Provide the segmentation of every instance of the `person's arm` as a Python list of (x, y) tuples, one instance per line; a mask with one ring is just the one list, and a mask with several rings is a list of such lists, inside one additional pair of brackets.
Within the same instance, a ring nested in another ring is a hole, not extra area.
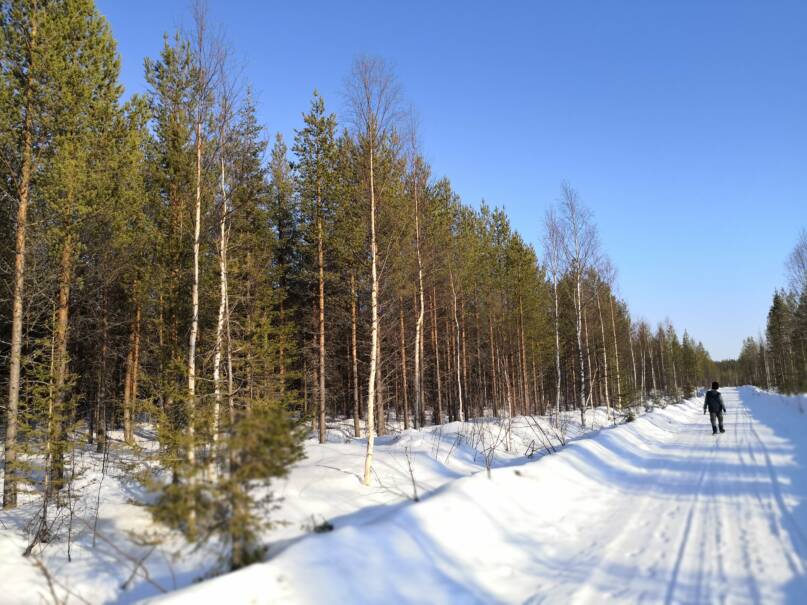
[(718, 394), (719, 399), (722, 411), (725, 413), (727, 411), (721, 394)]
[(706, 414), (708, 403), (708, 390), (707, 392), (704, 399), (704, 407), (703, 405), (704, 414)]

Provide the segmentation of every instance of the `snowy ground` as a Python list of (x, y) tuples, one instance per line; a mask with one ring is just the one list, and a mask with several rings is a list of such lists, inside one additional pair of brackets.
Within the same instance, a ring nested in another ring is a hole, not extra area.
[(206, 602), (285, 603), (804, 603), (807, 598), (807, 420), (805, 399), (785, 398), (744, 388), (725, 390), (727, 434), (714, 437), (698, 401), (667, 408), (620, 427), (572, 443), (557, 454), (526, 464), (452, 481), (425, 500), (397, 508), (369, 523), (345, 525), (332, 533), (301, 540), (270, 561), (167, 596), (165, 602), (174, 605)]
[[(182, 536), (154, 523), (144, 505), (152, 496), (134, 479), (144, 459), (122, 443), (120, 433), (110, 432), (112, 447), (106, 464), (91, 446), (79, 446), (75, 454), (76, 478), (72, 509), (51, 507), (49, 517), (55, 520), (55, 540), (34, 550), (32, 558), (20, 557), (29, 542), (41, 500), (22, 495), (23, 506), (13, 511), (0, 511), (0, 603), (28, 604), (48, 602), (131, 603), (181, 588), (222, 572), (221, 550), (214, 541), (200, 548), (186, 543)], [(611, 423), (604, 409), (588, 410), (586, 429), (581, 426), (578, 412), (565, 413), (556, 429), (548, 418), (487, 419), (395, 433), (377, 438), (373, 481), (369, 488), (361, 484), (366, 439), (351, 439), (352, 421), (330, 423), (325, 445), (310, 439), (305, 444), (306, 458), (296, 465), (288, 478), (271, 485), (279, 506), (270, 514), (276, 525), (262, 536), (270, 559), (327, 522), (336, 527), (365, 524), (423, 496), (453, 480), (492, 468), (521, 464), (562, 447), (563, 443)], [(144, 430), (137, 434), (138, 449), (154, 450), (153, 434)]]
[[(125, 448), (121, 448), (101, 486), (98, 540), (91, 546), (99, 477), (98, 458), (86, 453), (85, 492), (95, 494), (76, 508), (77, 529), (72, 546), (73, 562), (67, 563), (65, 540), (51, 544), (39, 555), (59, 597), (70, 591), (70, 602), (164, 602), (173, 604), (228, 603), (679, 603), (804, 603), (807, 595), (807, 398), (783, 397), (743, 388), (725, 390), (728, 433), (713, 438), (699, 400), (661, 409), (614, 429), (589, 432), (610, 423), (601, 409), (589, 413), (586, 436), (575, 414), (564, 417), (564, 436), (554, 431), (547, 419), (517, 418), (512, 423), (490, 420), (404, 432), (378, 439), (375, 484), (368, 489), (360, 484), (364, 441), (350, 439), (347, 427), (333, 426), (326, 444), (306, 443), (307, 458), (273, 490), (284, 499), (273, 517), (287, 522), (267, 532), (268, 562), (187, 587), (217, 568), (215, 544), (194, 551), (177, 535), (154, 526), (140, 503), (149, 497), (132, 479)], [(22, 530), (32, 511), (26, 506), (13, 513), (0, 513), (0, 603), (52, 602), (44, 571), (18, 555), (26, 544)], [(335, 526), (334, 532), (313, 533), (325, 520)]]

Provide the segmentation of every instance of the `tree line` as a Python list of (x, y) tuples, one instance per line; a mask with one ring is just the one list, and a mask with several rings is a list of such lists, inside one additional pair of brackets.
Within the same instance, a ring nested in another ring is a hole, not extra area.
[(789, 280), (787, 287), (775, 290), (767, 317), (765, 333), (755, 337), (749, 336), (743, 342), (739, 358), (720, 363), (720, 372), (735, 384), (748, 384), (785, 393), (801, 393), (807, 391), (807, 230), (802, 229), (796, 244), (785, 263)]
[(70, 453), (83, 446), (107, 452), (114, 436), (145, 458), (139, 437), (158, 442), (158, 464), (150, 485), (161, 495), (154, 514), (197, 539), (214, 530), (230, 542), (232, 567), (250, 561), (260, 520), (258, 483), (283, 474), (302, 454), (302, 440), (310, 430), (324, 443), (330, 424), (349, 418), (355, 437), (368, 440), (363, 481), (370, 483), (374, 437), (385, 432), (477, 418), (579, 412), (603, 405), (615, 420), (628, 405), (680, 400), (713, 376), (717, 368), (702, 345), (668, 321), (655, 327), (634, 319), (615, 289), (615, 271), (601, 248), (592, 216), (568, 183), (542, 219), (544, 236), (538, 251), (513, 229), (504, 210), (481, 203), (477, 209), (463, 203), (447, 178), (434, 176), (423, 155), (415, 117), (407, 110), (395, 74), (381, 58), (358, 57), (348, 75), (341, 121), (315, 90), (292, 141), (265, 136), (249, 86), (235, 77), (227, 46), (209, 30), (203, 4), (195, 4), (191, 30), (165, 36), (161, 53), (145, 62), (146, 93), (122, 101), (118, 56), (109, 26), (90, 0), (5, 0), (0, 3), (0, 152), (4, 203), (0, 208), (2, 378), (4, 382), (4, 507), (15, 507), (22, 492), (42, 499), (35, 540), (48, 541), (51, 514), (63, 504), (71, 476)]

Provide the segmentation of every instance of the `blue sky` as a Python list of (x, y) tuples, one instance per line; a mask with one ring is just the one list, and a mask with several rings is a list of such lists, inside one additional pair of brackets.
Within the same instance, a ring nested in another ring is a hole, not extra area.
[[(396, 2), (281, 2), (209, 0), (210, 19), (220, 25), (258, 96), (259, 117), (268, 130), (292, 137), (316, 87), (332, 111), (340, 114), (342, 82), (356, 54), (379, 55), (394, 65), (406, 97), (419, 113), (424, 151), (437, 176), (447, 175), (466, 203), (477, 205), (481, 199), (506, 208), (515, 228), (539, 247), (544, 209), (558, 197), (561, 180), (568, 180), (595, 214), (605, 249), (619, 270), (619, 289), (635, 315), (654, 323), (667, 317), (702, 341), (715, 359), (735, 357), (743, 338), (762, 330), (773, 289), (786, 283), (783, 264), (807, 216), (807, 3), (791, 2)], [(109, 19), (122, 56), (122, 79), (128, 93), (144, 90), (142, 59), (158, 54), (164, 34), (189, 21), (189, 1), (98, 0), (99, 9)]]

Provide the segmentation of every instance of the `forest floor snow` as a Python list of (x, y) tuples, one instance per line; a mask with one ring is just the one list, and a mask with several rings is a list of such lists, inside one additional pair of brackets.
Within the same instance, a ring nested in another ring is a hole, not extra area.
[[(21, 557), (31, 540), (41, 508), (41, 498), (22, 492), (18, 509), (0, 512), (0, 604), (22, 605), (57, 602), (84, 603), (136, 603), (213, 577), (225, 570), (223, 549), (214, 539), (201, 546), (188, 543), (181, 534), (154, 522), (146, 506), (155, 497), (135, 478), (157, 446), (154, 433), (143, 426), (136, 432), (137, 452), (123, 443), (121, 431), (110, 431), (110, 447), (106, 458), (78, 440), (75, 451), (68, 457), (67, 466), (77, 468), (69, 507), (48, 507), (53, 540), (35, 547), (30, 557)], [(428, 494), (455, 479), (493, 468), (521, 464), (561, 448), (564, 443), (614, 423), (603, 407), (586, 411), (586, 427), (581, 426), (579, 412), (563, 412), (557, 426), (547, 417), (486, 418), (403, 431), (392, 422), (389, 434), (377, 437), (371, 486), (361, 485), (366, 439), (352, 438), (353, 420), (329, 421), (325, 444), (318, 444), (314, 434), (304, 443), (306, 458), (294, 465), (288, 477), (272, 482), (273, 507), (267, 512), (274, 525), (261, 536), (269, 560), (296, 542), (328, 526), (339, 527), (366, 524)], [(2, 490), (2, 468), (0, 464), (0, 486)]]
[(421, 502), (400, 507), (368, 523), (345, 525), (330, 533), (300, 541), (269, 561), (170, 595), (163, 602), (175, 605), (205, 602), (310, 603), (805, 603), (807, 590), (807, 402), (804, 398), (786, 398), (749, 388), (725, 389), (727, 433), (713, 436), (699, 399), (657, 411), (631, 423), (572, 442), (557, 454), (532, 462), (452, 481)]
[[(217, 567), (215, 544), (194, 550), (177, 535), (155, 526), (141, 504), (149, 497), (126, 473), (126, 459), (112, 463), (99, 492), (77, 516), (93, 518), (95, 502), (100, 502), (98, 538), (94, 549), (89, 523), (72, 538), (73, 562), (66, 562), (64, 539), (50, 544), (39, 556), (59, 595), (71, 592), (70, 602), (164, 602), (172, 605), (210, 603), (673, 603), (802, 603), (807, 589), (807, 398), (785, 398), (745, 387), (725, 390), (727, 434), (713, 437), (699, 399), (658, 410), (610, 430), (593, 431), (610, 423), (602, 409), (590, 412), (584, 432), (575, 413), (563, 417), (564, 438), (554, 432), (548, 418), (516, 418), (512, 422), (488, 420), (406, 431), (378, 438), (373, 486), (361, 486), (364, 440), (349, 438), (349, 424), (333, 425), (326, 444), (306, 442), (306, 458), (272, 489), (282, 499), (272, 517), (286, 522), (265, 534), (268, 561), (188, 586)], [(24, 506), (12, 513), (0, 513), (0, 577), (4, 578), (0, 602), (35, 603), (51, 599), (45, 572), (19, 554), (25, 546), (23, 522), (32, 512)], [(99, 490), (100, 471), (87, 470), (88, 493)], [(158, 532), (163, 540), (157, 547), (142, 539), (147, 532)], [(314, 533), (326, 520), (334, 531)]]

